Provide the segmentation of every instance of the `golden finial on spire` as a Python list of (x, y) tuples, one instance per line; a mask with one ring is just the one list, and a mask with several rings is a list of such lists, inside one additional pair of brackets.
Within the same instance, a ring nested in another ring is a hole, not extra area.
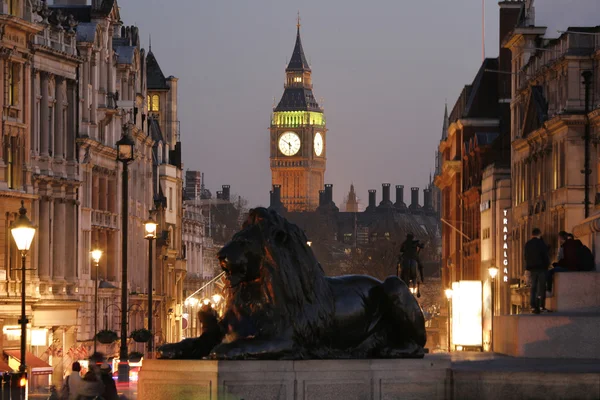
[(299, 30), (301, 25), (300, 20), (301, 20), (300, 18), (300, 14), (298, 10), (297, 15), (297, 29)]

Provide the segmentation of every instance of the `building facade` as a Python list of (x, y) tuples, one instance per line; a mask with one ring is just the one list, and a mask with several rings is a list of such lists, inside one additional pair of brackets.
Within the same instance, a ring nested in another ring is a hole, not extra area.
[[(22, 200), (32, 221), (38, 228), (28, 258), (27, 314), (32, 324), (27, 350), (46, 364), (53, 383), (59, 384), (75, 359), (86, 359), (93, 349), (94, 320), (98, 320), (98, 329), (120, 330), (121, 311), (128, 314), (128, 331), (144, 327), (147, 322), (148, 265), (149, 257), (143, 224), (153, 212), (159, 223), (159, 235), (154, 256), (155, 334), (158, 341), (178, 341), (181, 336), (182, 295), (186, 264), (182, 247), (182, 168), (177, 117), (177, 78), (167, 77), (163, 88), (146, 84), (156, 82), (156, 61), (151, 51), (147, 58), (140, 45), (138, 28), (123, 25), (116, 0), (107, 1), (57, 0), (50, 7), (46, 2), (0, 1), (3, 32), (1, 37), (3, 97), (2, 146), (0, 156), (0, 187), (3, 224), (0, 252), (0, 323), (3, 335), (0, 350), (11, 360), (18, 356), (20, 332), (17, 328), (20, 273), (16, 272), (17, 253), (9, 230)], [(117, 160), (116, 143), (126, 133), (135, 140), (135, 159), (129, 166), (128, 199), (122, 197), (122, 165)], [(121, 282), (123, 201), (128, 201), (128, 281)], [(120, 310), (120, 285), (128, 285), (128, 310)], [(97, 269), (91, 260), (90, 252), (93, 248), (104, 251)], [(98, 348), (111, 357), (118, 352), (118, 343)], [(94, 312), (94, 287), (99, 284), (99, 313)], [(32, 385), (47, 386), (49, 382), (47, 375), (40, 375)], [(155, 109), (151, 96), (157, 93), (161, 96), (159, 108)]]
[(272, 112), (270, 131), (270, 164), (272, 175), (272, 184), (281, 186), (281, 200), (289, 211), (313, 211), (317, 208), (319, 200), (319, 189), (323, 187), (326, 164), (326, 142), (327, 132), (324, 114), (312, 92), (311, 70), (303, 51), (300, 35), (300, 24), (298, 23), (296, 41), (292, 56), (286, 70), (286, 78), (282, 98)]
[[(442, 140), (439, 147), (440, 171), (435, 178), (435, 183), (441, 192), (441, 205), (443, 253), (442, 257), (443, 275), (443, 284), (445, 288), (450, 288), (453, 282), (464, 280), (485, 280), (487, 276), (487, 269), (482, 267), (481, 258), (481, 189), (484, 169), (490, 164), (510, 161), (510, 111), (509, 107), (510, 91), (510, 75), (502, 72), (503, 68), (510, 64), (510, 53), (501, 47), (499, 57), (485, 59), (472, 83), (464, 87), (449, 116), (447, 130), (443, 131)], [(507, 35), (517, 24), (525, 3), (521, 1), (501, 1), (499, 5), (499, 19), (500, 39)]]
[[(532, 16), (527, 23), (517, 27), (505, 41), (505, 47), (512, 52), (512, 89), (511, 112), (512, 160), (511, 169), (513, 182), (512, 193), (512, 220), (511, 239), (512, 253), (510, 277), (518, 282), (524, 273), (522, 257), (524, 244), (529, 238), (534, 227), (540, 228), (551, 250), (551, 258), (555, 261), (558, 251), (558, 232), (562, 230), (570, 232), (581, 222), (596, 212), (600, 197), (599, 193), (597, 137), (599, 131), (600, 95), (599, 62), (600, 28), (571, 28), (553, 40), (545, 39), (546, 27), (536, 27)], [(515, 311), (528, 306), (525, 290), (518, 283), (513, 286), (512, 306)], [(589, 233), (584, 229), (579, 231), (589, 245), (593, 247)]]

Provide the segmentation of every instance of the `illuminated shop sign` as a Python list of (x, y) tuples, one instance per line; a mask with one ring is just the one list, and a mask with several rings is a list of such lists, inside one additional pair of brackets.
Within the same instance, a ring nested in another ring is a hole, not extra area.
[(502, 260), (503, 268), (503, 282), (508, 282), (508, 267), (509, 263), (508, 258), (508, 218), (507, 213), (508, 215), (508, 210), (504, 209), (503, 212), (503, 219), (502, 223), (503, 227), (502, 233), (503, 241), (503, 262)]

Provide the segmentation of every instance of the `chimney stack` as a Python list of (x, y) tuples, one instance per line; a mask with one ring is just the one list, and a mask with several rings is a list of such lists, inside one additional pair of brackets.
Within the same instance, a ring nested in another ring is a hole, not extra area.
[(432, 194), (431, 189), (424, 189), (423, 193), (424, 197), (424, 211), (428, 213), (434, 212), (433, 208), (432, 203)]
[(394, 204), (395, 208), (402, 212), (406, 211), (407, 207), (405, 203), (404, 202), (404, 186), (402, 185), (396, 185), (396, 203)]
[(221, 191), (217, 191), (216, 194), (217, 194), (217, 198), (218, 200), (222, 200), (223, 198), (223, 192)]
[(369, 191), (368, 189), (369, 197), (369, 204), (366, 210), (367, 211), (375, 211), (376, 207), (376, 190), (374, 189), (370, 189)]
[(333, 201), (333, 196), (332, 189), (333, 185), (331, 184), (325, 184), (325, 204), (327, 205), (332, 203)]
[(281, 185), (275, 184), (274, 183), (272, 191), (270, 192), (271, 196), (271, 203), (269, 207), (269, 209), (275, 210), (276, 212), (281, 213), (285, 212), (287, 211), (282, 202), (281, 201)]
[(326, 190), (319, 190), (319, 206), (321, 207), (326, 203), (325, 198), (326, 198), (325, 191)]
[(383, 197), (381, 202), (380, 203), (378, 208), (382, 209), (385, 208), (393, 208), (393, 204), (390, 199), (390, 183), (383, 183), (382, 185), (382, 189)]
[(230, 185), (222, 185), (222, 199), (226, 201), (230, 201)]
[(419, 200), (419, 188), (417, 187), (411, 187), (411, 203), (409, 207), (409, 208), (412, 212), (416, 212), (420, 210), (420, 207), (418, 202)]

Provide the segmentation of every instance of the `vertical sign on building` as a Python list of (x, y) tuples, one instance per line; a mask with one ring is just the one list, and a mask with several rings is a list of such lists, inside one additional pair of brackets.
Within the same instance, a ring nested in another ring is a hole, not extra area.
[(502, 232), (503, 244), (503, 262), (502, 260), (503, 266), (503, 282), (508, 282), (508, 264), (509, 266), (508, 256), (508, 210), (504, 209), (503, 212), (503, 218), (502, 222), (503, 228)]

